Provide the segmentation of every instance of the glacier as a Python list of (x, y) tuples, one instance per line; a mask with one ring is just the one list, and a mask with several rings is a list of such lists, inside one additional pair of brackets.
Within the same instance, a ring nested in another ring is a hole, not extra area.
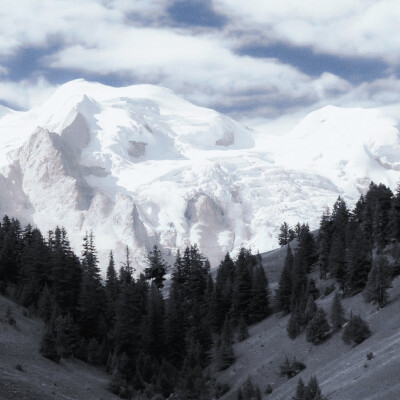
[(79, 251), (84, 233), (93, 229), (103, 272), (109, 250), (114, 250), (117, 260), (122, 260), (125, 246), (129, 246), (138, 273), (146, 265), (146, 253), (157, 243), (168, 258), (187, 245), (196, 243), (215, 267), (226, 252), (235, 253), (240, 246), (249, 246), (254, 251), (264, 252), (275, 248), (280, 225), (285, 221), (291, 225), (307, 221), (312, 229), (317, 229), (322, 212), (341, 194), (351, 207), (372, 181), (382, 182), (394, 190), (400, 176), (400, 141), (396, 121), (386, 117), (375, 109), (325, 107), (309, 114), (291, 131), (281, 135), (260, 134), (213, 110), (196, 106), (178, 97), (168, 89), (151, 85), (138, 85), (116, 88), (77, 79), (61, 86), (43, 105), (25, 112), (0, 107), (0, 213), (20, 218), (22, 223), (30, 223), (45, 231), (52, 230), (57, 225), (66, 227), (73, 248)]

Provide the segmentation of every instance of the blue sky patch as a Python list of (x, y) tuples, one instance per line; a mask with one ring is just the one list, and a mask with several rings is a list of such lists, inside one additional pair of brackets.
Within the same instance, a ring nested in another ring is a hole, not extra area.
[(308, 75), (316, 77), (320, 75), (324, 72), (329, 72), (349, 81), (350, 82), (356, 84), (367, 81), (368, 82), (384, 77), (387, 73), (388, 65), (383, 61), (379, 59), (367, 58), (342, 57), (319, 53), (315, 53), (311, 47), (296, 47), (281, 43), (278, 43), (266, 46), (256, 44), (252, 45), (244, 46), (237, 50), (237, 54), (246, 55), (257, 58), (275, 58), (284, 63), (292, 65)]
[(180, 25), (219, 28), (223, 27), (227, 21), (225, 17), (219, 14), (214, 11), (210, 0), (178, 0), (167, 9), (169, 15), (176, 25)]

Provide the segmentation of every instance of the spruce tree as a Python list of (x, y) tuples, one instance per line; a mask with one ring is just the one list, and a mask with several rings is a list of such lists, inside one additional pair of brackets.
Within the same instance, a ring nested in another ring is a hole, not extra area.
[(322, 394), (317, 380), (315, 376), (313, 374), (310, 379), (307, 385), (306, 392), (309, 400), (317, 400), (321, 399), (322, 400)]
[(364, 321), (359, 315), (355, 315), (351, 314), (350, 318), (343, 331), (342, 339), (346, 344), (350, 344), (357, 345), (361, 343), (371, 335), (371, 332), (368, 325), (366, 321)]
[(280, 230), (280, 232), (278, 236), (278, 241), (280, 246), (283, 246), (289, 243), (290, 241), (290, 230), (289, 225), (285, 222), (281, 225)]
[(293, 282), (292, 279), (293, 261), (293, 257), (290, 245), (288, 245), (287, 250), (287, 255), (286, 255), (284, 267), (281, 274), (279, 282), (279, 286), (277, 292), (277, 304), (280, 310), (287, 313), (291, 311), (291, 302)]
[(112, 250), (111, 252), (110, 250), (109, 257), (109, 261), (106, 274), (106, 288), (109, 300), (112, 302), (115, 302), (118, 296), (118, 279), (115, 267), (114, 259)]
[(336, 332), (340, 330), (346, 321), (344, 314), (344, 312), (340, 299), (339, 294), (336, 290), (332, 303), (330, 313), (330, 317), (333, 331)]
[(307, 341), (311, 343), (316, 345), (320, 344), (327, 339), (330, 331), (330, 326), (327, 320), (325, 311), (319, 307), (316, 312), (314, 317), (308, 322), (306, 329), (306, 337)]
[(299, 321), (299, 319), (298, 312), (294, 311), (292, 311), (292, 313), (288, 322), (287, 329), (288, 334), (289, 338), (293, 340), (300, 334), (301, 330), (301, 325)]
[(232, 306), (233, 288), (235, 269), (235, 265), (228, 252), (226, 254), (224, 259), (220, 264), (217, 271), (214, 290), (212, 296), (212, 326), (216, 332), (220, 332), (224, 321), (230, 311)]
[(165, 346), (164, 335), (164, 305), (162, 296), (154, 281), (148, 293), (148, 299), (147, 312), (145, 324), (145, 335), (144, 335), (147, 353), (153, 357), (159, 360), (162, 358)]
[(61, 357), (57, 347), (57, 338), (55, 326), (55, 317), (47, 324), (46, 329), (41, 341), (40, 349), (40, 353), (45, 357), (53, 361), (58, 363), (60, 361)]
[(296, 389), (296, 393), (294, 397), (293, 396), (293, 400), (304, 400), (305, 390), (305, 385), (301, 377), (300, 377), (298, 381), (297, 387)]
[(131, 361), (138, 353), (142, 346), (141, 333), (139, 327), (142, 325), (143, 315), (141, 303), (141, 299), (138, 288), (138, 284), (134, 281), (123, 284), (117, 304), (116, 315), (116, 320), (114, 332), (115, 349), (117, 356), (125, 353)]
[(390, 237), (392, 237), (395, 241), (399, 242), (400, 240), (400, 184), (398, 184), (396, 190), (396, 192), (392, 200), (392, 208), (390, 214)]
[(221, 335), (217, 344), (216, 353), (216, 361), (217, 367), (219, 371), (223, 370), (229, 367), (235, 360), (235, 356), (232, 344), (233, 337), (231, 325), (230, 320), (226, 319), (222, 330)]
[(347, 295), (353, 295), (363, 290), (367, 281), (369, 272), (371, 268), (371, 254), (370, 243), (365, 237), (362, 227), (358, 226), (354, 237), (349, 246), (346, 258), (347, 262), (346, 280), (343, 285), (344, 290)]
[(99, 337), (101, 321), (104, 317), (104, 313), (106, 309), (106, 298), (103, 286), (101, 282), (100, 271), (98, 264), (97, 254), (94, 243), (94, 236), (92, 232), (84, 237), (84, 241), (82, 255), (82, 267), (83, 273), (81, 285), (81, 290), (79, 298), (79, 323), (82, 333), (85, 338)]
[(158, 289), (161, 289), (164, 285), (165, 276), (167, 268), (167, 265), (165, 261), (162, 257), (162, 253), (155, 244), (152, 252), (150, 252), (148, 257), (149, 263), (149, 267), (145, 269), (145, 275), (146, 279), (151, 280), (155, 284)]
[(308, 299), (307, 304), (305, 310), (305, 318), (307, 323), (313, 319), (317, 311), (317, 306), (315, 302), (314, 298), (311, 294)]
[(346, 278), (346, 253), (345, 238), (344, 234), (341, 229), (334, 232), (332, 239), (332, 242), (328, 259), (329, 269), (332, 277), (336, 279), (342, 289), (344, 289)]
[(245, 320), (242, 315), (240, 316), (238, 327), (238, 341), (240, 342), (248, 338), (249, 337), (248, 326)]
[(384, 307), (387, 303), (388, 299), (387, 289), (391, 287), (392, 277), (392, 270), (386, 257), (382, 256), (379, 256), (374, 259), (373, 265), (369, 274), (367, 284), (363, 293), (366, 300), (370, 302), (375, 301), (380, 307)]
[(253, 269), (252, 290), (252, 297), (250, 302), (249, 311), (249, 322), (254, 323), (259, 321), (268, 316), (270, 312), (269, 305), (269, 294), (268, 281), (263, 268), (260, 264)]
[(69, 242), (65, 229), (57, 227), (54, 232), (49, 232), (49, 246), (51, 254), (52, 272), (52, 290), (57, 307), (61, 314), (65, 315), (69, 313), (76, 317), (79, 311), (79, 298), (81, 290), (82, 274), (82, 268), (78, 258), (72, 251)]
[(247, 250), (241, 247), (236, 263), (236, 271), (233, 290), (232, 313), (233, 317), (238, 320), (241, 314), (248, 320), (250, 306), (252, 295), (252, 277), (251, 270), (252, 266), (251, 261), (251, 253)]
[(318, 244), (319, 252), (318, 250), (319, 257), (318, 264), (319, 262), (320, 275), (322, 278), (326, 278), (328, 271), (328, 260), (329, 256), (332, 237), (332, 227), (331, 229), (332, 222), (330, 213), (328, 208), (324, 213), (321, 219), (320, 224), (318, 235)]

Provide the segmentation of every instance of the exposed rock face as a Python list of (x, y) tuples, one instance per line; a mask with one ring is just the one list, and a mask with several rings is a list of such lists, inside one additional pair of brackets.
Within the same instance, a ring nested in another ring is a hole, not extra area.
[(130, 145), (128, 149), (128, 153), (131, 157), (135, 158), (139, 158), (145, 155), (145, 149), (147, 145), (147, 143), (143, 142), (129, 141), (129, 145)]

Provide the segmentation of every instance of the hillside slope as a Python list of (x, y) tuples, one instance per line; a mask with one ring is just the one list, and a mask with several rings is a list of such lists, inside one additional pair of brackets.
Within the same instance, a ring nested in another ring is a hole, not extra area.
[[(315, 346), (305, 341), (305, 332), (294, 340), (288, 338), (286, 328), (289, 317), (275, 314), (250, 329), (250, 338), (235, 345), (237, 361), (225, 371), (219, 374), (218, 378), (223, 382), (228, 382), (232, 389), (223, 398), (225, 400), (236, 399), (237, 390), (249, 376), (258, 384), (263, 394), (268, 384), (272, 385), (273, 391), (268, 397), (264, 394), (264, 398), (270, 400), (287, 400), (294, 396), (299, 376), (307, 383), (311, 375), (316, 375), (323, 393), (330, 400), (396, 400), (400, 398), (400, 382), (398, 373), (400, 366), (399, 348), (400, 344), (400, 316), (398, 312), (400, 304), (400, 277), (396, 277), (390, 292), (390, 302), (384, 309), (378, 310), (376, 306), (365, 302), (361, 294), (354, 297), (342, 300), (347, 316), (352, 312), (360, 315), (368, 321), (373, 335), (355, 348), (345, 345), (341, 339), (341, 333), (336, 334), (322, 345)], [(306, 364), (306, 369), (290, 380), (279, 376), (279, 366), (284, 362), (286, 355), (291, 360), (293, 356)], [(329, 312), (334, 293), (317, 301), (317, 304)], [(373, 352), (374, 357), (369, 362), (366, 356), (368, 352)]]
[[(88, 400), (113, 400), (118, 398), (106, 390), (109, 378), (107, 374), (95, 368), (81, 362), (63, 360), (57, 364), (41, 356), (39, 352), (41, 337), (44, 325), (41, 321), (35, 318), (28, 317), (28, 311), (5, 298), (0, 295), (0, 400), (7, 400)], [(5, 314), (9, 308), (16, 321), (16, 327), (11, 326), (7, 321)]]

